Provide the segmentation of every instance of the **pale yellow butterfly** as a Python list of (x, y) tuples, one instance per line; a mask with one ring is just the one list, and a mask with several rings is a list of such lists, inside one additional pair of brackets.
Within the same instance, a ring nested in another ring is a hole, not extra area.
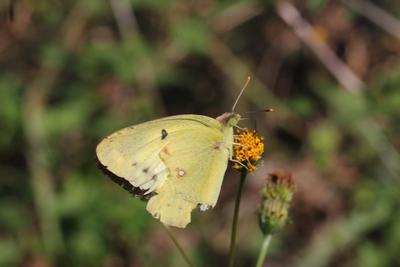
[(191, 220), (191, 211), (198, 206), (202, 211), (215, 206), (220, 192), (221, 186), (228, 162), (232, 155), (233, 139), (233, 127), (240, 121), (240, 115), (233, 112), (238, 101), (249, 81), (249, 77), (235, 102), (231, 112), (223, 114), (215, 119), (210, 117), (199, 115), (180, 115), (167, 117), (124, 128), (103, 139), (98, 145), (96, 149), (97, 158), (103, 169), (111, 175), (114, 181), (118, 183), (133, 194), (137, 194), (148, 199), (147, 210), (164, 224), (184, 228)]

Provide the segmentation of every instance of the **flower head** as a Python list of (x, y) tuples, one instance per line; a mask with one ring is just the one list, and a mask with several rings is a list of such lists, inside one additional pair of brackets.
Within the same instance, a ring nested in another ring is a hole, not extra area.
[(263, 141), (264, 141), (263, 137), (258, 136), (255, 131), (251, 132), (247, 129), (242, 130), (238, 130), (234, 138), (233, 159), (234, 163), (233, 168), (239, 170), (243, 170), (244, 168), (249, 172), (256, 170), (256, 166), (260, 160), (262, 155), (264, 151), (264, 145)]
[(260, 227), (264, 234), (270, 234), (282, 229), (286, 222), (288, 217), (288, 212), (293, 196), (295, 189), (295, 185), (293, 177), (291, 174), (283, 171), (276, 171), (276, 172), (269, 174), (261, 193), (262, 198), (259, 213), (259, 221)]

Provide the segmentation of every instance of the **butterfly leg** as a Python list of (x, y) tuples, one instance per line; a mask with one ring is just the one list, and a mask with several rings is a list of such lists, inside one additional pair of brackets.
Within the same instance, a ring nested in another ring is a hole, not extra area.
[(236, 160), (232, 158), (234, 157), (230, 156), (229, 160), (233, 162), (237, 163), (248, 170), (248, 167), (241, 162), (237, 160)]
[(244, 129), (245, 131), (245, 128), (240, 127), (236, 125), (232, 126), (243, 131)]
[(244, 147), (246, 147), (248, 146), (238, 143), (232, 142), (232, 145), (240, 146)]

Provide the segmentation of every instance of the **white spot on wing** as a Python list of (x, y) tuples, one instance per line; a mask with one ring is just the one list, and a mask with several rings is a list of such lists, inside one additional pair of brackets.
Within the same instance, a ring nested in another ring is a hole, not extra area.
[(177, 168), (177, 171), (176, 169), (178, 177), (183, 177), (186, 173), (183, 169)]
[(210, 205), (205, 204), (201, 204), (199, 207), (201, 212), (202, 210), (203, 212), (209, 209), (210, 207)]
[(155, 174), (157, 174), (161, 172), (165, 169), (166, 169), (166, 165), (162, 162), (160, 162), (152, 172)]

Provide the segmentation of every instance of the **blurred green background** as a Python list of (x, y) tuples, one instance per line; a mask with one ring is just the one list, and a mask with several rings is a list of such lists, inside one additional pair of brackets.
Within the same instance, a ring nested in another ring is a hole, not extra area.
[[(297, 188), (289, 225), (273, 239), (266, 266), (291, 266), (295, 267), (344, 266), (382, 267), (400, 266), (400, 189), (400, 61), (400, 2), (396, 0), (374, 1), (334, 1), (322, 0), (292, 1), (238, 1), (216, 0), (189, 1), (167, 0), (61, 0), (45, 1), (23, 0), (1, 0), (0, 8), (0, 266), (185, 266), (160, 224), (145, 211), (145, 203), (133, 198), (100, 172), (95, 165), (95, 147), (101, 138), (122, 127), (172, 114), (193, 113), (215, 117), (230, 109), (237, 94), (249, 74), (253, 79), (236, 110), (246, 116), (246, 111), (274, 108), (275, 113), (255, 114), (241, 125), (256, 129), (266, 139), (264, 164), (247, 180), (239, 221), (237, 266), (254, 266), (262, 236), (257, 225), (256, 211), (259, 204), (259, 192), (266, 174), (280, 168), (291, 171), (296, 178)], [(191, 224), (184, 230), (173, 230), (197, 266), (224, 266), (227, 259), (230, 225), (239, 174), (228, 168), (216, 209), (203, 213), (194, 210)]]

